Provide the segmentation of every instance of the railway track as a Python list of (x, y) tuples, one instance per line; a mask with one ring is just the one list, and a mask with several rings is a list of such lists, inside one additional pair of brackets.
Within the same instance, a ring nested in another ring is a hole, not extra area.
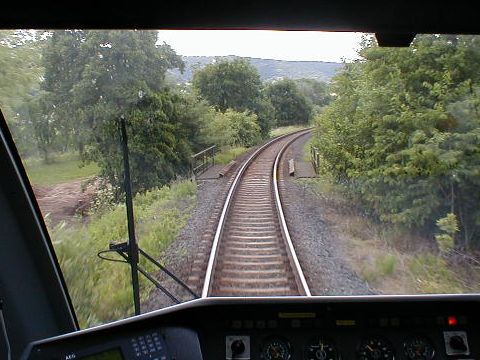
[(202, 297), (217, 296), (280, 296), (311, 295), (292, 244), (283, 212), (278, 187), (279, 165), (282, 154), (289, 144), (310, 131), (306, 130), (283, 136), (273, 140), (261, 147), (246, 161), (238, 172), (231, 186), (221, 213), (210, 254), (202, 293)]

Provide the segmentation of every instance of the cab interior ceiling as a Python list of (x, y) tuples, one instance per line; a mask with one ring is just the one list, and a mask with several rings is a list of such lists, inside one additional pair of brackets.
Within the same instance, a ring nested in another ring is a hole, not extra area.
[(100, 2), (85, 1), (80, 4), (63, 2), (59, 3), (51, 0), (29, 4), (27, 12), (20, 2), (8, 4), (9, 11), (1, 11), (0, 16), (0, 26), (4, 28), (63, 29), (67, 28), (112, 29), (244, 29), (346, 31), (374, 33), (380, 46), (409, 46), (416, 33), (445, 34), (474, 34), (479, 32), (478, 12), (472, 11), (469, 1), (444, 2), (400, 0), (390, 1), (368, 0), (363, 1), (341, 0), (293, 1), (283, 0), (251, 1), (193, 1), (189, 0), (180, 2), (169, 1), (145, 2)]

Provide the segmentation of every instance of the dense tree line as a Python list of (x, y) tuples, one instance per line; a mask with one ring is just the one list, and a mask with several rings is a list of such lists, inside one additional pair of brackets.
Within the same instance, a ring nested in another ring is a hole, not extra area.
[(322, 154), (322, 167), (339, 182), (346, 185), (352, 195), (361, 200), (369, 211), (384, 220), (423, 230), (437, 237), (441, 248), (455, 247), (466, 249), (479, 246), (480, 214), (480, 80), (480, 38), (473, 36), (419, 35), (409, 48), (380, 48), (370, 38), (365, 38), (360, 54), (362, 58), (346, 67), (334, 80), (332, 90), (338, 97), (317, 120), (317, 144)]
[(34, 135), (31, 122), (22, 115), (26, 112), (26, 106), (39, 92), (41, 78), (44, 72), (44, 68), (42, 67), (41, 54), (45, 41), (33, 36), (25, 31), (0, 30), (0, 104), (3, 115), (9, 122), (10, 129), (14, 134), (17, 145), (24, 155), (32, 152), (33, 144), (32, 139)]
[(164, 184), (178, 176), (188, 174), (191, 155), (209, 145), (249, 147), (268, 137), (272, 127), (309, 122), (314, 106), (324, 106), (327, 92), (325, 84), (313, 81), (283, 80), (268, 84), (262, 84), (258, 71), (246, 59), (220, 60), (196, 72), (192, 86), (176, 86), (167, 78), (168, 69), (183, 69), (184, 65), (180, 56), (167, 44), (160, 44), (154, 31), (57, 30), (50, 32), (0, 32), (0, 63), (5, 71), (0, 72), (0, 101), (22, 156), (40, 156), (46, 163), (54, 161), (58, 153), (77, 152), (84, 161), (94, 161), (100, 165), (102, 176), (116, 189), (120, 189), (122, 170), (118, 125), (121, 116), (127, 120), (130, 141), (131, 161), (134, 191), (141, 191)]
[(313, 105), (320, 107), (328, 104), (330, 100), (326, 84), (312, 79), (303, 79), (294, 81), (289, 79), (284, 79), (265, 84), (261, 84), (259, 71), (245, 59), (237, 59), (230, 61), (223, 59), (217, 61), (194, 73), (193, 85), (197, 92), (218, 110), (224, 112), (229, 109), (241, 112), (249, 112), (256, 115), (260, 129), (262, 137), (267, 137), (272, 127), (300, 124), (306, 124), (311, 120)]

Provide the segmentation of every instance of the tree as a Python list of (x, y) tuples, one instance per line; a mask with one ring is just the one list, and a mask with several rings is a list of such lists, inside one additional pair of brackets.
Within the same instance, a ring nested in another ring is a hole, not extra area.
[[(127, 125), (132, 186), (134, 193), (141, 192), (167, 183), (179, 176), (186, 176), (190, 169), (190, 158), (193, 146), (190, 140), (194, 134), (199, 132), (198, 114), (191, 110), (196, 106), (189, 99), (170, 91), (146, 94), (134, 104), (130, 104), (123, 112)], [(103, 177), (116, 189), (120, 189), (123, 182), (123, 156), (120, 145), (119, 124), (119, 118), (115, 118), (100, 127), (98, 137), (112, 140), (98, 142), (88, 153), (91, 159), (95, 159), (100, 165)]]
[(258, 119), (258, 124), (260, 128), (260, 133), (262, 138), (268, 138), (271, 129), (276, 125), (275, 114), (275, 110), (272, 105), (270, 101), (266, 97), (263, 89), (260, 97), (259, 97), (254, 105), (254, 111), (253, 111), (256, 115)]
[(379, 48), (373, 41), (366, 39), (360, 53), (364, 58), (348, 65), (334, 80), (333, 91), (339, 96), (317, 120), (317, 145), (321, 150), (323, 168), (348, 187), (351, 193), (363, 202), (368, 210), (384, 220), (425, 230), (432, 235), (436, 230), (437, 220), (443, 219), (447, 213), (458, 219), (459, 234), (455, 238), (455, 247), (469, 249), (480, 228), (479, 194), (480, 184), (480, 141), (479, 82), (480, 44), (475, 37), (469, 36), (419, 35), (410, 48), (398, 49)]
[(246, 59), (236, 59), (231, 61), (218, 59), (215, 63), (208, 65), (204, 68), (195, 72), (193, 80), (193, 85), (199, 94), (218, 110), (224, 112), (229, 108), (242, 112), (246, 110), (254, 111), (257, 105), (257, 101), (259, 97), (261, 88), (261, 83), (260, 76), (257, 69)]
[(329, 86), (327, 82), (320, 81), (313, 79), (296, 79), (295, 82), (298, 88), (300, 93), (306, 97), (313, 105), (321, 108), (328, 105), (333, 99), (332, 94), (331, 96)]
[(63, 136), (71, 138), (82, 154), (85, 145), (97, 143), (104, 140), (95, 135), (104, 122), (121, 115), (124, 110), (137, 102), (140, 94), (164, 89), (165, 70), (176, 67), (183, 69), (183, 60), (166, 44), (156, 46), (157, 36), (155, 31), (67, 31), (55, 32), (49, 45), (44, 52), (44, 58), (46, 62), (45, 80), (43, 86), (44, 90), (52, 93), (53, 99), (58, 108), (57, 113), (64, 127)]
[(55, 108), (49, 98), (48, 94), (42, 93), (28, 102), (24, 116), (28, 123), (28, 127), (31, 131), (39, 152), (42, 157), (44, 162), (48, 163), (52, 162), (51, 153), (55, 148), (57, 144), (57, 127), (55, 113)]
[(183, 61), (167, 44), (157, 45), (157, 33), (153, 31), (70, 31), (55, 31), (43, 55), (45, 62), (45, 79), (41, 87), (55, 110), (49, 115), (54, 118), (57, 131), (63, 140), (68, 142), (67, 146), (78, 149), (84, 160), (99, 162), (103, 176), (117, 189), (121, 186), (122, 163), (119, 151), (118, 120), (124, 116), (128, 121), (131, 140), (132, 180), (134, 191), (142, 191), (168, 182), (177, 174), (184, 174), (189, 165), (189, 156), (192, 149), (202, 141), (197, 139), (201, 123), (196, 117), (196, 104), (186, 98), (168, 91), (165, 81), (166, 70), (177, 67), (183, 70)]
[(266, 90), (266, 94), (274, 109), (274, 112), (277, 125), (284, 126), (298, 124), (307, 124), (310, 120), (312, 109), (305, 96), (301, 94), (295, 82), (289, 79), (282, 79), (284, 80), (277, 81), (269, 85)]
[(61, 134), (64, 150), (71, 148), (73, 150), (77, 149), (82, 156), (83, 154), (84, 146), (89, 135), (89, 130), (86, 126), (86, 122), (82, 120), (81, 113), (83, 111), (76, 106), (71, 106), (74, 102), (73, 97), (73, 89), (82, 79), (84, 69), (88, 60), (84, 50), (87, 32), (82, 30), (58, 30), (53, 32), (51, 38), (43, 52), (43, 61), (45, 69), (44, 81), (42, 83), (42, 90), (49, 95), (56, 108), (55, 116), (57, 120), (59, 134)]
[(30, 155), (36, 153), (37, 149), (35, 142), (32, 142), (33, 133), (30, 126), (29, 110), (30, 104), (39, 93), (40, 82), (43, 71), (41, 59), (41, 51), (46, 42), (37, 36), (29, 31), (15, 30), (17, 31), (9, 31), (1, 30), (0, 35), (0, 106), (3, 114), (8, 122), (16, 143), (17, 148), (22, 155)]

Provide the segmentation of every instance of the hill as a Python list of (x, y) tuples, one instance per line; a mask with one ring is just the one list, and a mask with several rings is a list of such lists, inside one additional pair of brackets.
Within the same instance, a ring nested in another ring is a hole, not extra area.
[[(255, 58), (246, 58), (257, 68), (260, 74), (262, 81), (270, 81), (286, 77), (294, 79), (306, 78), (319, 80), (328, 82), (343, 65), (342, 63), (315, 61), (291, 61)], [(177, 81), (184, 83), (191, 82), (195, 71), (204, 67), (209, 64), (214, 62), (219, 58), (235, 59), (239, 57), (233, 56), (222, 57), (204, 56), (182, 56), (185, 63), (185, 70), (182, 75), (178, 70), (170, 71)]]

